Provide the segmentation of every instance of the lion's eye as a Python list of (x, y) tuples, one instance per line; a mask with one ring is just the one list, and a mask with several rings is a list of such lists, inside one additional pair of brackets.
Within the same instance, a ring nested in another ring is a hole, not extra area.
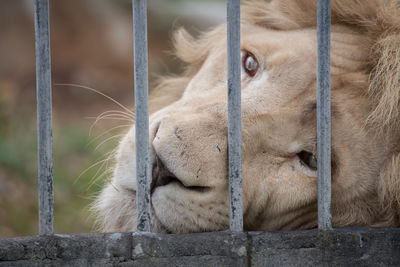
[(309, 152), (305, 151), (300, 151), (302, 152), (298, 153), (298, 156), (301, 162), (308, 167), (313, 170), (317, 170), (317, 157), (313, 154)]
[(254, 55), (249, 52), (246, 51), (244, 54), (243, 59), (243, 67), (247, 74), (251, 77), (255, 76), (256, 72), (257, 73), (259, 66), (259, 64), (257, 60)]

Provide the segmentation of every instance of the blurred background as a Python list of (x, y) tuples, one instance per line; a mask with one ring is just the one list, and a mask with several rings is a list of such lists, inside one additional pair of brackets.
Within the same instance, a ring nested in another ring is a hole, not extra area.
[[(112, 161), (106, 160), (122, 135), (132, 123), (121, 116), (107, 116), (107, 111), (123, 111), (120, 107), (105, 97), (79, 86), (88, 86), (113, 98), (126, 107), (133, 110), (133, 62), (131, 0), (50, 0), (53, 101), (54, 207), (56, 233), (81, 233), (93, 231), (93, 220), (90, 216), (88, 206), (109, 175), (107, 171), (112, 167)], [(33, 0), (9, 0), (0, 2), (0, 237), (38, 235), (36, 98), (35, 77), (35, 55), (33, 9)], [(180, 62), (173, 57), (170, 38), (174, 29), (184, 25), (191, 33), (198, 33), (224, 21), (225, 17), (225, 0), (148, 0), (149, 77), (151, 88), (158, 75), (179, 73), (182, 69)], [(104, 118), (97, 122), (96, 118), (103, 113)]]

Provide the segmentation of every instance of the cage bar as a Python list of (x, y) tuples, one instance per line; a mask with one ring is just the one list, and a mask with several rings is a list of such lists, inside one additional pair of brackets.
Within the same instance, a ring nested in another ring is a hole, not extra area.
[(242, 134), (241, 111), (241, 77), (240, 34), (240, 0), (227, 0), (227, 33), (228, 73), (228, 142), (229, 176), (230, 213), (230, 231), (243, 231), (242, 193)]
[(37, 116), (38, 138), (38, 178), (39, 210), (39, 235), (49, 235), (54, 233), (53, 202), (53, 169), (52, 146), (52, 98), (51, 75), (50, 41), (49, 24), (49, 0), (35, 0), (34, 5), (35, 35), (36, 61), (36, 79), (37, 101)]
[(136, 193), (137, 203), (137, 227), (139, 231), (150, 232), (150, 193), (151, 173), (149, 159), (149, 129), (148, 106), (148, 59), (147, 36), (147, 5), (146, 0), (132, 0), (133, 10), (134, 40), (134, 83), (135, 105), (135, 131), (136, 153), (136, 169), (137, 189)]
[(330, 0), (318, 0), (317, 5), (317, 41), (318, 45), (317, 66), (317, 140), (318, 170), (318, 228), (321, 230), (328, 230), (332, 228), (331, 209), (331, 122), (330, 79), (330, 35), (331, 13)]

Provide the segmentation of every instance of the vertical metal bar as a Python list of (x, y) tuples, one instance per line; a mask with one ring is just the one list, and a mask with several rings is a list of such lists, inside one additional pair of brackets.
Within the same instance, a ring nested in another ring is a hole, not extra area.
[(317, 41), (318, 45), (317, 66), (317, 144), (318, 166), (318, 228), (321, 230), (328, 230), (332, 228), (331, 211), (331, 117), (330, 86), (330, 33), (331, 15), (330, 0), (318, 0), (317, 5)]
[(228, 147), (229, 169), (229, 184), (230, 206), (230, 231), (243, 231), (242, 193), (242, 135), (241, 112), (241, 83), (240, 28), (240, 0), (227, 0), (227, 22), (228, 76)]
[(151, 178), (149, 158), (149, 130), (148, 107), (148, 67), (147, 30), (147, 7), (146, 0), (132, 0), (133, 7), (134, 43), (134, 80), (135, 102), (135, 112), (136, 116), (135, 127), (136, 155), (137, 203), (137, 227), (139, 231), (150, 232), (150, 188)]
[(39, 195), (39, 235), (48, 235), (54, 233), (53, 224), (53, 169), (52, 146), (52, 98), (51, 75), (50, 41), (49, 24), (49, 0), (35, 0), (34, 10), (36, 47), (36, 78), (37, 100), (37, 116), (38, 138), (38, 173)]

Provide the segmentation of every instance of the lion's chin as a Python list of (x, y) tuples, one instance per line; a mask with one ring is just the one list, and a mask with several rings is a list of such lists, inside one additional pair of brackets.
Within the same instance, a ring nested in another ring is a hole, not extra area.
[(151, 198), (152, 204), (154, 227), (154, 232), (175, 233), (191, 233), (200, 232), (219, 231), (228, 229), (229, 223), (229, 211), (226, 200), (222, 197), (219, 201), (215, 201), (215, 194), (214, 190), (200, 191), (195, 191), (185, 188), (178, 184), (173, 183), (166, 186), (160, 187), (155, 190)]

